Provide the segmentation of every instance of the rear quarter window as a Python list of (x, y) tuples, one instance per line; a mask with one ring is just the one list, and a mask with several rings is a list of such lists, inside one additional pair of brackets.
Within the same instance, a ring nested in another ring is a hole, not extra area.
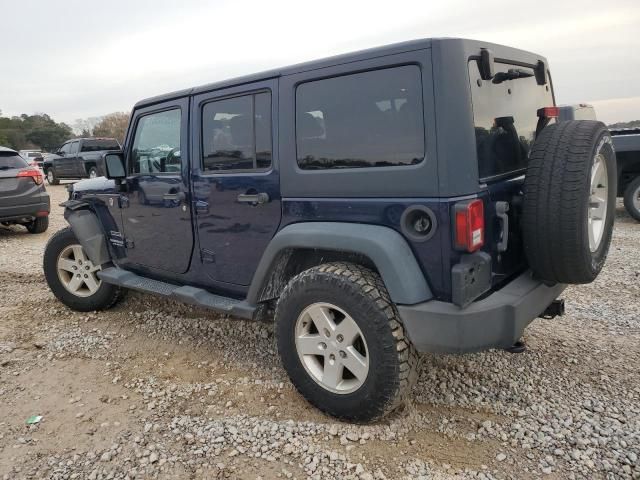
[[(471, 60), (468, 65), (472, 98), (479, 175), (482, 180), (523, 170), (527, 165), (528, 154), (534, 139), (538, 119), (537, 110), (544, 107), (554, 105), (550, 82), (545, 85), (538, 85), (532, 68), (496, 62), (494, 79), (482, 80), (477, 60)], [(523, 72), (523, 76), (509, 80), (495, 81), (500, 78), (499, 72), (506, 73), (510, 70), (516, 69)]]
[(425, 150), (422, 87), (420, 68), (415, 65), (406, 65), (312, 81), (299, 85), (296, 90), (296, 144), (298, 165), (302, 169), (329, 169), (398, 166), (419, 164), (424, 158)]

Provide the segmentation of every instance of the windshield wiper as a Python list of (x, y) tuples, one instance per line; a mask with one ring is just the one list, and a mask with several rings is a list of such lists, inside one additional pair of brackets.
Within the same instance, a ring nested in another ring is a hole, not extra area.
[(515, 80), (515, 79), (532, 77), (534, 74), (521, 69), (510, 69), (506, 72), (497, 72), (492, 79), (492, 83), (499, 84), (505, 81), (510, 80)]

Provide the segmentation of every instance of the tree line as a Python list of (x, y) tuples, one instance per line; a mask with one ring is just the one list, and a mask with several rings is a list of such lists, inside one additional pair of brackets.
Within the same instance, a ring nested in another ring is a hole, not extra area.
[(23, 114), (19, 116), (4, 117), (0, 110), (0, 145), (18, 150), (29, 149), (40, 149), (46, 152), (52, 152), (69, 139), (81, 137), (106, 137), (115, 138), (122, 144), (124, 140), (129, 119), (129, 112), (115, 112), (104, 116), (85, 119), (79, 119), (74, 122), (73, 127), (63, 122), (56, 122), (49, 115), (42, 113), (31, 115)]

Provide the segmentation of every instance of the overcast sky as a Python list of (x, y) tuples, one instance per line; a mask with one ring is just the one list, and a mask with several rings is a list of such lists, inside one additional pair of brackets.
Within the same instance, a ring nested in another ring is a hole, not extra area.
[(530, 50), (548, 57), (558, 103), (594, 103), (599, 117), (606, 122), (640, 119), (640, 0), (482, 0), (353, 1), (345, 0), (288, 1), (112, 0), (0, 0), (0, 108), (5, 116), (44, 111), (57, 120), (73, 124), (75, 119), (128, 110), (137, 100), (157, 94), (289, 64), (410, 39), (438, 36), (474, 38)]

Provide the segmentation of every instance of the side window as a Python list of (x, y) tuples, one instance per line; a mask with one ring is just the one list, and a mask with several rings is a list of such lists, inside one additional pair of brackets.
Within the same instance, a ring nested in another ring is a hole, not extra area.
[(179, 173), (181, 164), (180, 140), (181, 120), (181, 109), (172, 109), (143, 116), (139, 119), (136, 129), (131, 154), (130, 169), (132, 173), (148, 174), (163, 173)]
[(60, 147), (59, 151), (66, 154), (70, 152), (70, 143), (66, 143)]
[(202, 131), (203, 171), (244, 170), (265, 170), (270, 168), (272, 160), (271, 116), (271, 96), (268, 91), (255, 94), (240, 96), (211, 102), (204, 105), (202, 113)]
[(423, 109), (421, 75), (418, 65), (404, 66), (348, 75), (303, 83), (296, 89), (296, 141), (298, 166), (303, 169), (352, 168), (410, 165), (420, 163), (425, 156)]
[(77, 141), (75, 141), (71, 143), (69, 149), (69, 153), (72, 155), (77, 154), (79, 149), (79, 142)]

